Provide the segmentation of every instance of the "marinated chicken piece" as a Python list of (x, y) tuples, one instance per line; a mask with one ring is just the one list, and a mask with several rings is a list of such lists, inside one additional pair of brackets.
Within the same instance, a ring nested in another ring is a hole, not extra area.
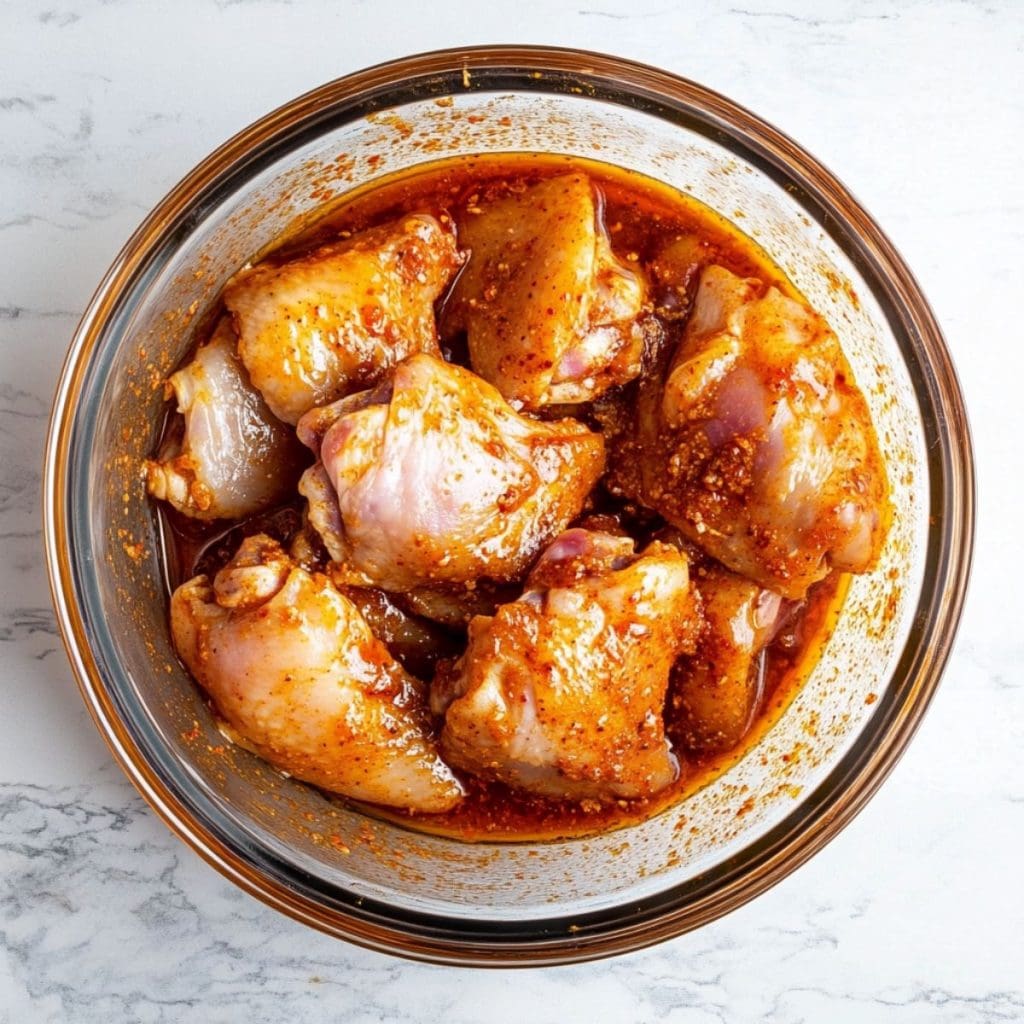
[(433, 306), (462, 262), (452, 231), (428, 214), (416, 214), (370, 229), (280, 265), (266, 263), (241, 271), (226, 287), (223, 299), (240, 332), (239, 354), (257, 388), (278, 418), (293, 425), (310, 409), (375, 384), (393, 365), (416, 351), (439, 352)]
[(199, 348), (191, 362), (168, 379), (184, 419), (184, 435), (164, 447), (157, 459), (145, 463), (148, 493), (166, 501), (185, 514), (196, 519), (241, 518), (256, 513), (282, 498), (296, 484), (302, 451), (291, 430), (275, 419), (257, 390), (253, 388), (235, 351), (237, 340), (228, 318), (222, 319), (208, 342)]
[(338, 591), (355, 605), (376, 637), (385, 644), (388, 650), (405, 669), (417, 678), (427, 680), (432, 678), (439, 660), (454, 657), (461, 648), (455, 635), (423, 617), (410, 614), (396, 604), (388, 594), (376, 589), (338, 585)]
[(637, 319), (646, 301), (646, 283), (640, 271), (622, 264), (615, 256), (605, 235), (592, 184), (583, 174), (573, 174), (545, 180), (521, 192), (471, 207), (459, 220), (459, 241), (471, 251), (468, 264), (456, 283), (445, 311), (445, 334), (466, 330), (472, 369), (497, 387), (508, 400), (533, 410), (549, 403), (577, 403), (592, 400), (610, 387), (633, 379), (640, 371), (645, 334)]
[(405, 672), (373, 635), (361, 613), (326, 578), (296, 566), (278, 543), (263, 534), (245, 539), (233, 560), (213, 578), (198, 576), (176, 589), (171, 602), (171, 633), (180, 656), (230, 726), (253, 751), (292, 776), (353, 798), (421, 812), (439, 812), (452, 808), (463, 796), (460, 784), (439, 756), (431, 732), (422, 684)]
[[(327, 472), (322, 463), (318, 462), (304, 473), (299, 481), (298, 492), (306, 501), (306, 521), (315, 538), (322, 544), (330, 559), (343, 562), (347, 557), (347, 542), (336, 495)], [(372, 581), (353, 571), (345, 564), (337, 581), (358, 586), (373, 586)]]
[(761, 652), (773, 636), (786, 602), (778, 595), (725, 569), (711, 568), (690, 576), (701, 596), (704, 621), (695, 655), (680, 660), (673, 669), (666, 712), (667, 731), (674, 743), (689, 752), (704, 754), (730, 749), (743, 738), (761, 702), (763, 682)]
[(666, 244), (662, 245), (651, 260), (649, 267), (653, 282), (653, 299), (656, 311), (662, 319), (671, 322), (684, 320), (691, 308), (701, 267), (709, 262), (710, 249), (707, 243), (694, 234), (681, 234)]
[(653, 374), (640, 388), (633, 427), (617, 445), (609, 482), (613, 492), (633, 498), (657, 511), (700, 547), (733, 570), (784, 596), (798, 598), (833, 568), (857, 573), (872, 568), (881, 547), (888, 518), (888, 484), (868, 413), (837, 340), (823, 320), (806, 307), (753, 279), (742, 279), (715, 265), (703, 270), (691, 318), (666, 374)]
[(395, 599), (410, 612), (456, 631), (465, 631), (470, 621), (477, 615), (493, 615), (499, 605), (515, 599), (520, 595), (521, 587), (517, 584), (497, 583), (484, 579), (442, 588), (419, 588), (395, 595)]
[[(320, 462), (304, 475), (299, 489), (309, 500), (309, 517), (336, 563), (335, 579), (399, 592), (471, 583), (481, 578), (505, 581), (520, 579), (541, 549), (577, 515), (604, 467), (603, 439), (572, 419), (543, 423), (516, 414), (495, 389), (466, 370), (422, 353), (399, 364), (390, 380), (371, 393), (340, 404), (341, 416), (321, 437)], [(303, 420), (298, 433), (316, 448), (317, 433)]]
[(439, 674), (430, 693), (433, 711), (446, 714), (440, 745), (447, 761), (456, 767), (549, 797), (604, 800), (650, 796), (674, 781), (679, 769), (664, 732), (662, 714), (671, 666), (682, 652), (692, 650), (698, 622), (685, 557), (675, 547), (654, 543), (637, 555), (631, 539), (575, 529), (562, 534), (538, 560), (520, 600), (501, 606), (494, 616), (473, 619), (467, 651), (448, 673)]

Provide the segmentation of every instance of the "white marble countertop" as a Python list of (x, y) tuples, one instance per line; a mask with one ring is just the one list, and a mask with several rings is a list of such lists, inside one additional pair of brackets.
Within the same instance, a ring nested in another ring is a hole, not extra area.
[[(901, 1023), (1024, 1020), (1024, 771), (1024, 641), (1015, 573), (1022, 564), (1021, 526), (1024, 350), (1015, 312), (1024, 239), (1020, 164), (1024, 161), (1024, 18), (1017, 0), (882, 3), (877, 0), (747, 0), (734, 6), (654, 0), (520, 0), (511, 8), (475, 3), (186, 0), (164, 5), (133, 0), (9, 0), (0, 7), (0, 855), (0, 1021), (407, 1021), (411, 1022), (736, 1021)], [(203, 155), (254, 118), (316, 84), (377, 61), (435, 47), (499, 41), (546, 42), (616, 52), (696, 78), (756, 110), (804, 144), (850, 185), (903, 251), (934, 305), (961, 373), (974, 426), (982, 499), (973, 587), (957, 648), (932, 710), (899, 768), (864, 813), (821, 854), (762, 898), (695, 934), (610, 962), (527, 973), (459, 971), (411, 964), (357, 949), (304, 929), (232, 888), (164, 828), (113, 764), (80, 701), (54, 627), (40, 547), (40, 463), (48, 409), (60, 363), (77, 318), (109, 261), (145, 212)]]

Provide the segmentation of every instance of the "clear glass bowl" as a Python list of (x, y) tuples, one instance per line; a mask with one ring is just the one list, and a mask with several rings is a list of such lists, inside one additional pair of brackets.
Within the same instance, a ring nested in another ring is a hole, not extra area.
[[(577, 961), (634, 949), (702, 925), (763, 891), (819, 850), (868, 800), (908, 743), (937, 685), (953, 639), (968, 576), (974, 508), (972, 458), (963, 400), (937, 324), (910, 272), (873, 221), (831, 174), (784, 135), (719, 95), (662, 71), (598, 54), (534, 47), (489, 47), (416, 56), (345, 77), (293, 101), (239, 134), (196, 168), (146, 219), (105, 276), (74, 337), (55, 400), (44, 473), (46, 544), (55, 607), (82, 695), (119, 763), (155, 810), (202, 857), (257, 898), (317, 928), (379, 950), (446, 963), (516, 965)], [(165, 407), (161, 382), (190, 345), (194, 326), (235, 269), (330, 198), (384, 174), (448, 155), (501, 151), (547, 151), (599, 159), (667, 181), (732, 217), (761, 242), (837, 329), (871, 407), (889, 465), (898, 515), (877, 572), (854, 580), (839, 625), (818, 667), (776, 726), (726, 773), (680, 805), (639, 826), (592, 838), (546, 843), (470, 844), (415, 833), (336, 804), (224, 741), (169, 644), (159, 541), (138, 468), (153, 446)]]

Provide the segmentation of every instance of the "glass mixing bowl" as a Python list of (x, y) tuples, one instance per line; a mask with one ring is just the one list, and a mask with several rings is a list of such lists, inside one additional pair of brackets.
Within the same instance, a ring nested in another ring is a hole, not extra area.
[[(490, 47), (419, 55), (342, 78), (293, 101), (237, 135), (190, 173), (145, 220), (106, 274), (74, 337), (55, 399), (45, 470), (45, 540), (56, 612), (83, 698), (118, 761), (152, 807), (198, 853), (243, 889), (300, 921), (368, 947), (441, 963), (517, 965), (576, 961), (634, 949), (699, 926), (749, 900), (801, 864), (852, 819), (890, 771), (920, 722), (949, 653), (966, 586), (973, 529), (973, 468), (963, 400), (940, 331), (913, 277), (882, 232), (836, 179), (797, 145), (750, 113), (705, 88), (656, 69), (597, 54), (534, 47)], [(897, 516), (877, 571), (853, 580), (839, 624), (819, 664), (778, 723), (724, 774), (682, 803), (643, 824), (591, 838), (539, 843), (463, 843), (416, 833), (337, 804), (225, 741), (169, 644), (160, 540), (140, 474), (140, 461), (153, 447), (166, 407), (161, 383), (192, 343), (192, 332), (233, 271), (328, 200), (387, 173), (453, 154), (539, 150), (599, 159), (666, 181), (732, 217), (763, 245), (836, 329), (867, 397), (888, 462)]]

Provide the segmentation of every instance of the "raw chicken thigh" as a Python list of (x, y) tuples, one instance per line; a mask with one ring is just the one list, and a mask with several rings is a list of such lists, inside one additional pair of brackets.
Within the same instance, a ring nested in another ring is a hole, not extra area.
[(890, 516), (887, 477), (865, 402), (833, 331), (792, 292), (766, 252), (694, 199), (630, 172), (586, 160), (514, 152), (443, 161), (353, 192), (306, 233), (235, 274), (216, 301), (224, 311), (213, 334), (169, 381), (180, 411), (145, 470), (148, 491), (187, 515), (166, 517), (172, 642), (233, 740), (288, 775), (347, 797), (432, 818), (423, 829), (470, 840), (572, 835), (642, 819), (686, 793), (711, 757), (736, 760), (786, 690), (818, 656), (845, 591), (839, 577), (807, 591), (833, 571), (867, 571), (877, 559)]
[(191, 362), (168, 379), (184, 418), (184, 436), (163, 448), (157, 460), (146, 460), (147, 490), (156, 498), (166, 500), (183, 513), (197, 519), (243, 518), (280, 500), (294, 485), (298, 475), (295, 465), (301, 452), (293, 433), (273, 417), (259, 393), (252, 386), (235, 352), (237, 339), (228, 319), (221, 320), (208, 343), (199, 348)]
[(353, 798), (423, 812), (447, 811), (462, 798), (461, 786), (439, 757), (431, 734), (422, 685), (399, 666), (373, 634), (358, 609), (325, 578), (297, 566), (276, 542), (262, 534), (246, 539), (233, 559), (211, 581), (201, 575), (178, 587), (171, 600), (171, 633), (180, 656), (229, 724), (253, 751), (292, 776)]
[(633, 379), (640, 372), (644, 335), (637, 318), (645, 305), (646, 285), (641, 272), (617, 261), (601, 224), (593, 186), (584, 175), (574, 174), (545, 180), (521, 192), (476, 206), (458, 221), (460, 242), (471, 254), (446, 308), (446, 333), (465, 329), (473, 370), (497, 387), (507, 399), (532, 410), (549, 403), (577, 403), (591, 400), (610, 387)]
[(832, 569), (860, 572), (872, 567), (882, 542), (888, 510), (888, 485), (864, 400), (857, 389), (836, 338), (825, 322), (808, 308), (753, 279), (742, 279), (715, 265), (703, 270), (690, 320), (665, 376), (652, 375), (641, 387), (633, 430), (617, 448), (611, 488), (656, 510), (704, 550), (731, 569), (784, 596), (797, 598)]
[(401, 592), (439, 584), (473, 584), (480, 578), (511, 580), (520, 578), (542, 548), (577, 515), (604, 467), (603, 439), (572, 419), (541, 423), (516, 414), (495, 389), (469, 371), (421, 353), (398, 365), (391, 379), (375, 391), (346, 399), (334, 406), (339, 417), (324, 431), (325, 411), (317, 410), (299, 424), (299, 435), (319, 454), (321, 461), (303, 477), (299, 490), (309, 499), (309, 521), (319, 531), (332, 558), (349, 574), (347, 582)]
[(234, 318), (240, 334), (239, 354), (254, 383), (278, 418), (295, 425), (305, 411), (376, 383), (396, 362), (417, 351), (439, 352), (433, 306), (462, 262), (453, 233), (432, 216), (419, 213), (370, 229), (277, 266), (265, 263), (242, 271), (225, 288), (224, 303)]
[(773, 636), (787, 603), (778, 595), (724, 569), (710, 568), (690, 576), (701, 596), (704, 621), (695, 655), (680, 660), (673, 670), (666, 713), (667, 730), (673, 741), (692, 753), (709, 753), (734, 747), (746, 732), (762, 695), (761, 652)]
[(689, 585), (687, 559), (677, 548), (655, 542), (636, 555), (632, 539), (575, 529), (563, 533), (538, 560), (520, 600), (501, 606), (493, 617), (478, 617), (470, 624), (468, 648), (462, 658), (435, 680), (430, 699), (435, 713), (446, 713), (440, 746), (447, 761), (456, 767), (549, 797), (604, 800), (649, 796), (675, 781), (679, 768), (665, 736), (662, 714), (671, 665), (694, 643), (698, 619)]

